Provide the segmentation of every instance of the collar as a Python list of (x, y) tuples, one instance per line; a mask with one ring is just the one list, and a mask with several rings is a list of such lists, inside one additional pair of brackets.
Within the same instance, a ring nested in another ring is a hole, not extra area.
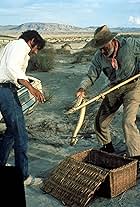
[(29, 54), (31, 50), (31, 49), (28, 44), (24, 39), (20, 38), (19, 41), (23, 44), (24, 44), (25, 47), (28, 53)]

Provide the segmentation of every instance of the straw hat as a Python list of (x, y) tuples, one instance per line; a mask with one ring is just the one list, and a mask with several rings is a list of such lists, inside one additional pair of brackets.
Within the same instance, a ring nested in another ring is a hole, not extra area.
[(102, 26), (97, 28), (94, 33), (94, 39), (92, 41), (92, 46), (96, 48), (100, 48), (104, 47), (105, 43), (106, 44), (113, 39), (116, 35), (116, 33), (111, 33), (111, 32), (107, 26), (105, 25)]

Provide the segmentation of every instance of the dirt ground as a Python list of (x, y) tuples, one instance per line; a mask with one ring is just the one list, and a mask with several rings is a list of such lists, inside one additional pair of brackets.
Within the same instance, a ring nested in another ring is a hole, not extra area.
[[(79, 139), (76, 145), (70, 147), (70, 139), (75, 128), (79, 116), (79, 112), (69, 115), (64, 114), (72, 104), (75, 99), (75, 92), (82, 78), (87, 71), (89, 63), (71, 64), (71, 60), (67, 57), (61, 56), (54, 69), (49, 72), (35, 72), (30, 74), (37, 78), (39, 78), (42, 82), (44, 92), (48, 100), (43, 104), (38, 105), (31, 114), (25, 116), (27, 129), (29, 134), (29, 166), (31, 173), (35, 176), (46, 178), (53, 169), (68, 156), (74, 153), (91, 148), (100, 148), (100, 144), (97, 140), (93, 128), (95, 114), (99, 106), (100, 101), (92, 104), (87, 108), (85, 122), (78, 135)], [(140, 181), (137, 179), (137, 185), (121, 194), (115, 198), (110, 199), (102, 197), (97, 197), (91, 202), (89, 206), (104, 207), (102, 206), (115, 207), (138, 207), (140, 198)], [(45, 193), (38, 187), (27, 187), (25, 190), (27, 207), (60, 207), (64, 206), (61, 202), (50, 195)], [(125, 152), (125, 145), (121, 127), (122, 109), (120, 109), (116, 115), (111, 125), (112, 140), (117, 152)], [(88, 91), (88, 96), (91, 97), (99, 93), (101, 86), (106, 84), (104, 77), (103, 75), (95, 86)], [(13, 163), (13, 155), (12, 152), (8, 162)], [(83, 136), (89, 132), (92, 132), (92, 136)]]

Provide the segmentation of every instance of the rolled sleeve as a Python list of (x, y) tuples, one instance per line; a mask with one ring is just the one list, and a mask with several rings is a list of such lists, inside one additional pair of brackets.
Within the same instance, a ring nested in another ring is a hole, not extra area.
[(92, 85), (92, 83), (89, 77), (87, 75), (82, 81), (80, 84), (79, 88), (83, 88), (85, 90)]

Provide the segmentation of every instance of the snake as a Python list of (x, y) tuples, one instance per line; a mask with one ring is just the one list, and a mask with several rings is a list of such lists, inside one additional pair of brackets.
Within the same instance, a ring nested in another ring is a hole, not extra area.
[[(77, 123), (76, 127), (71, 138), (70, 143), (71, 146), (75, 145), (77, 143), (78, 139), (77, 135), (83, 123), (86, 111), (86, 106), (85, 106), (81, 108), (78, 122)], [(81, 104), (84, 104), (86, 100), (82, 98), (79, 98), (79, 99), (75, 105), (79, 105), (78, 106)]]

